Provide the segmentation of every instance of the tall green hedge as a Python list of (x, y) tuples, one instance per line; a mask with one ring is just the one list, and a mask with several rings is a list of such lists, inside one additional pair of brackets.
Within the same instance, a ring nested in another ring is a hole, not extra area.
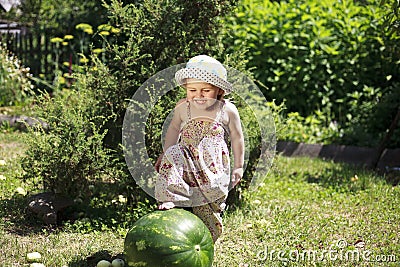
[[(387, 13), (392, 11), (390, 5), (380, 5), (376, 1), (362, 4), (358, 1), (300, 0), (276, 1), (260, 0), (243, 0), (237, 8), (234, 16), (227, 19), (228, 28), (226, 42), (235, 49), (243, 46), (248, 48), (249, 67), (254, 68), (254, 74), (259, 83), (265, 85), (264, 94), (269, 99), (275, 99), (279, 102), (285, 102), (288, 113), (296, 112), (305, 117), (321, 111), (327, 120), (325, 126), (332, 122), (341, 126), (340, 141), (360, 145), (377, 145), (395, 114), (400, 103), (399, 91), (400, 73), (400, 49), (399, 34), (388, 29), (385, 20)], [(400, 146), (400, 139), (392, 141), (392, 146)]]

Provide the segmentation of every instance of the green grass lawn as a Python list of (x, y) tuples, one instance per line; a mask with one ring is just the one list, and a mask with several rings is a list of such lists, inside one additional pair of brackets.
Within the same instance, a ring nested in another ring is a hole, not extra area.
[[(214, 266), (254, 266), (400, 266), (400, 206), (400, 188), (390, 184), (387, 177), (362, 169), (317, 159), (301, 158), (289, 158), (277, 156), (272, 169), (257, 191), (245, 193), (242, 207), (228, 210), (224, 216), (225, 232), (217, 243)], [(37, 220), (26, 212), (26, 197), (16, 191), (19, 186), (30, 193), (30, 186), (18, 179), (22, 171), (17, 157), (23, 154), (24, 148), (20, 133), (3, 131), (0, 135), (0, 266), (29, 266), (25, 254), (36, 251), (42, 254), (41, 262), (46, 266), (95, 266), (98, 259), (122, 256), (124, 239), (129, 223), (124, 224), (116, 222), (110, 217), (100, 220), (84, 218), (73, 223), (54, 228), (40, 225)]]

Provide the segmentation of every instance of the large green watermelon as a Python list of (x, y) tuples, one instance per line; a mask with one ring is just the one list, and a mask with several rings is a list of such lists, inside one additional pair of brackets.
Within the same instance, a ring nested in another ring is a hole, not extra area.
[(195, 215), (183, 209), (174, 208), (166, 211), (156, 211), (146, 215), (136, 221), (131, 229), (126, 236), (124, 245), (125, 257), (125, 261), (128, 266), (155, 267), (207, 267), (212, 266), (214, 251), (214, 246), (211, 233), (202, 221)]

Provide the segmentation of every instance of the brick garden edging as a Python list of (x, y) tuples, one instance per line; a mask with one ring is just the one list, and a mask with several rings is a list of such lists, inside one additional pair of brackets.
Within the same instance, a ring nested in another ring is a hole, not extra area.
[[(298, 143), (287, 141), (277, 141), (277, 152), (289, 157), (301, 156), (316, 157), (326, 159), (330, 159), (336, 162), (342, 162), (362, 166), (368, 168), (373, 168), (378, 155), (378, 148), (358, 147), (354, 146), (336, 145), (309, 144), (303, 143)], [(377, 169), (384, 170), (387, 168), (393, 168), (400, 167), (400, 148), (396, 149), (384, 149), (384, 150), (379, 159), (377, 165)]]

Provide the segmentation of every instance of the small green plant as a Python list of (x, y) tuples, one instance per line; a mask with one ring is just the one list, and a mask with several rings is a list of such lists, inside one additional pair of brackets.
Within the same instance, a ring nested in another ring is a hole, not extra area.
[(29, 72), (29, 68), (23, 67), (20, 60), (14, 56), (11, 52), (6, 49), (5, 45), (0, 42), (0, 106), (7, 106), (20, 105), (24, 103), (32, 95), (33, 89), (33, 85), (30, 79), (31, 75)]
[(281, 140), (298, 142), (313, 143), (319, 143), (328, 144), (336, 141), (340, 138), (342, 134), (342, 130), (339, 128), (338, 124), (330, 120), (324, 113), (320, 111), (316, 111), (315, 113), (306, 117), (301, 116), (298, 112), (292, 112), (287, 114), (284, 126), (283, 127), (279, 136), (280, 141)]
[(22, 166), (25, 171), (23, 178), (27, 180), (37, 180), (41, 181), (39, 188), (57, 193), (73, 198), (79, 198), (87, 199), (90, 195), (89, 185), (101, 181), (105, 177), (112, 180), (110, 165), (112, 164), (111, 151), (103, 147), (103, 141), (106, 131), (101, 128), (103, 124), (108, 118), (95, 115), (92, 107), (97, 105), (92, 95), (86, 91), (70, 91), (52, 98), (45, 94), (38, 98), (38, 104), (36, 114), (38, 119), (44, 122), (44, 127), (40, 124), (30, 128), (30, 132), (26, 141), (30, 145), (22, 162)]

